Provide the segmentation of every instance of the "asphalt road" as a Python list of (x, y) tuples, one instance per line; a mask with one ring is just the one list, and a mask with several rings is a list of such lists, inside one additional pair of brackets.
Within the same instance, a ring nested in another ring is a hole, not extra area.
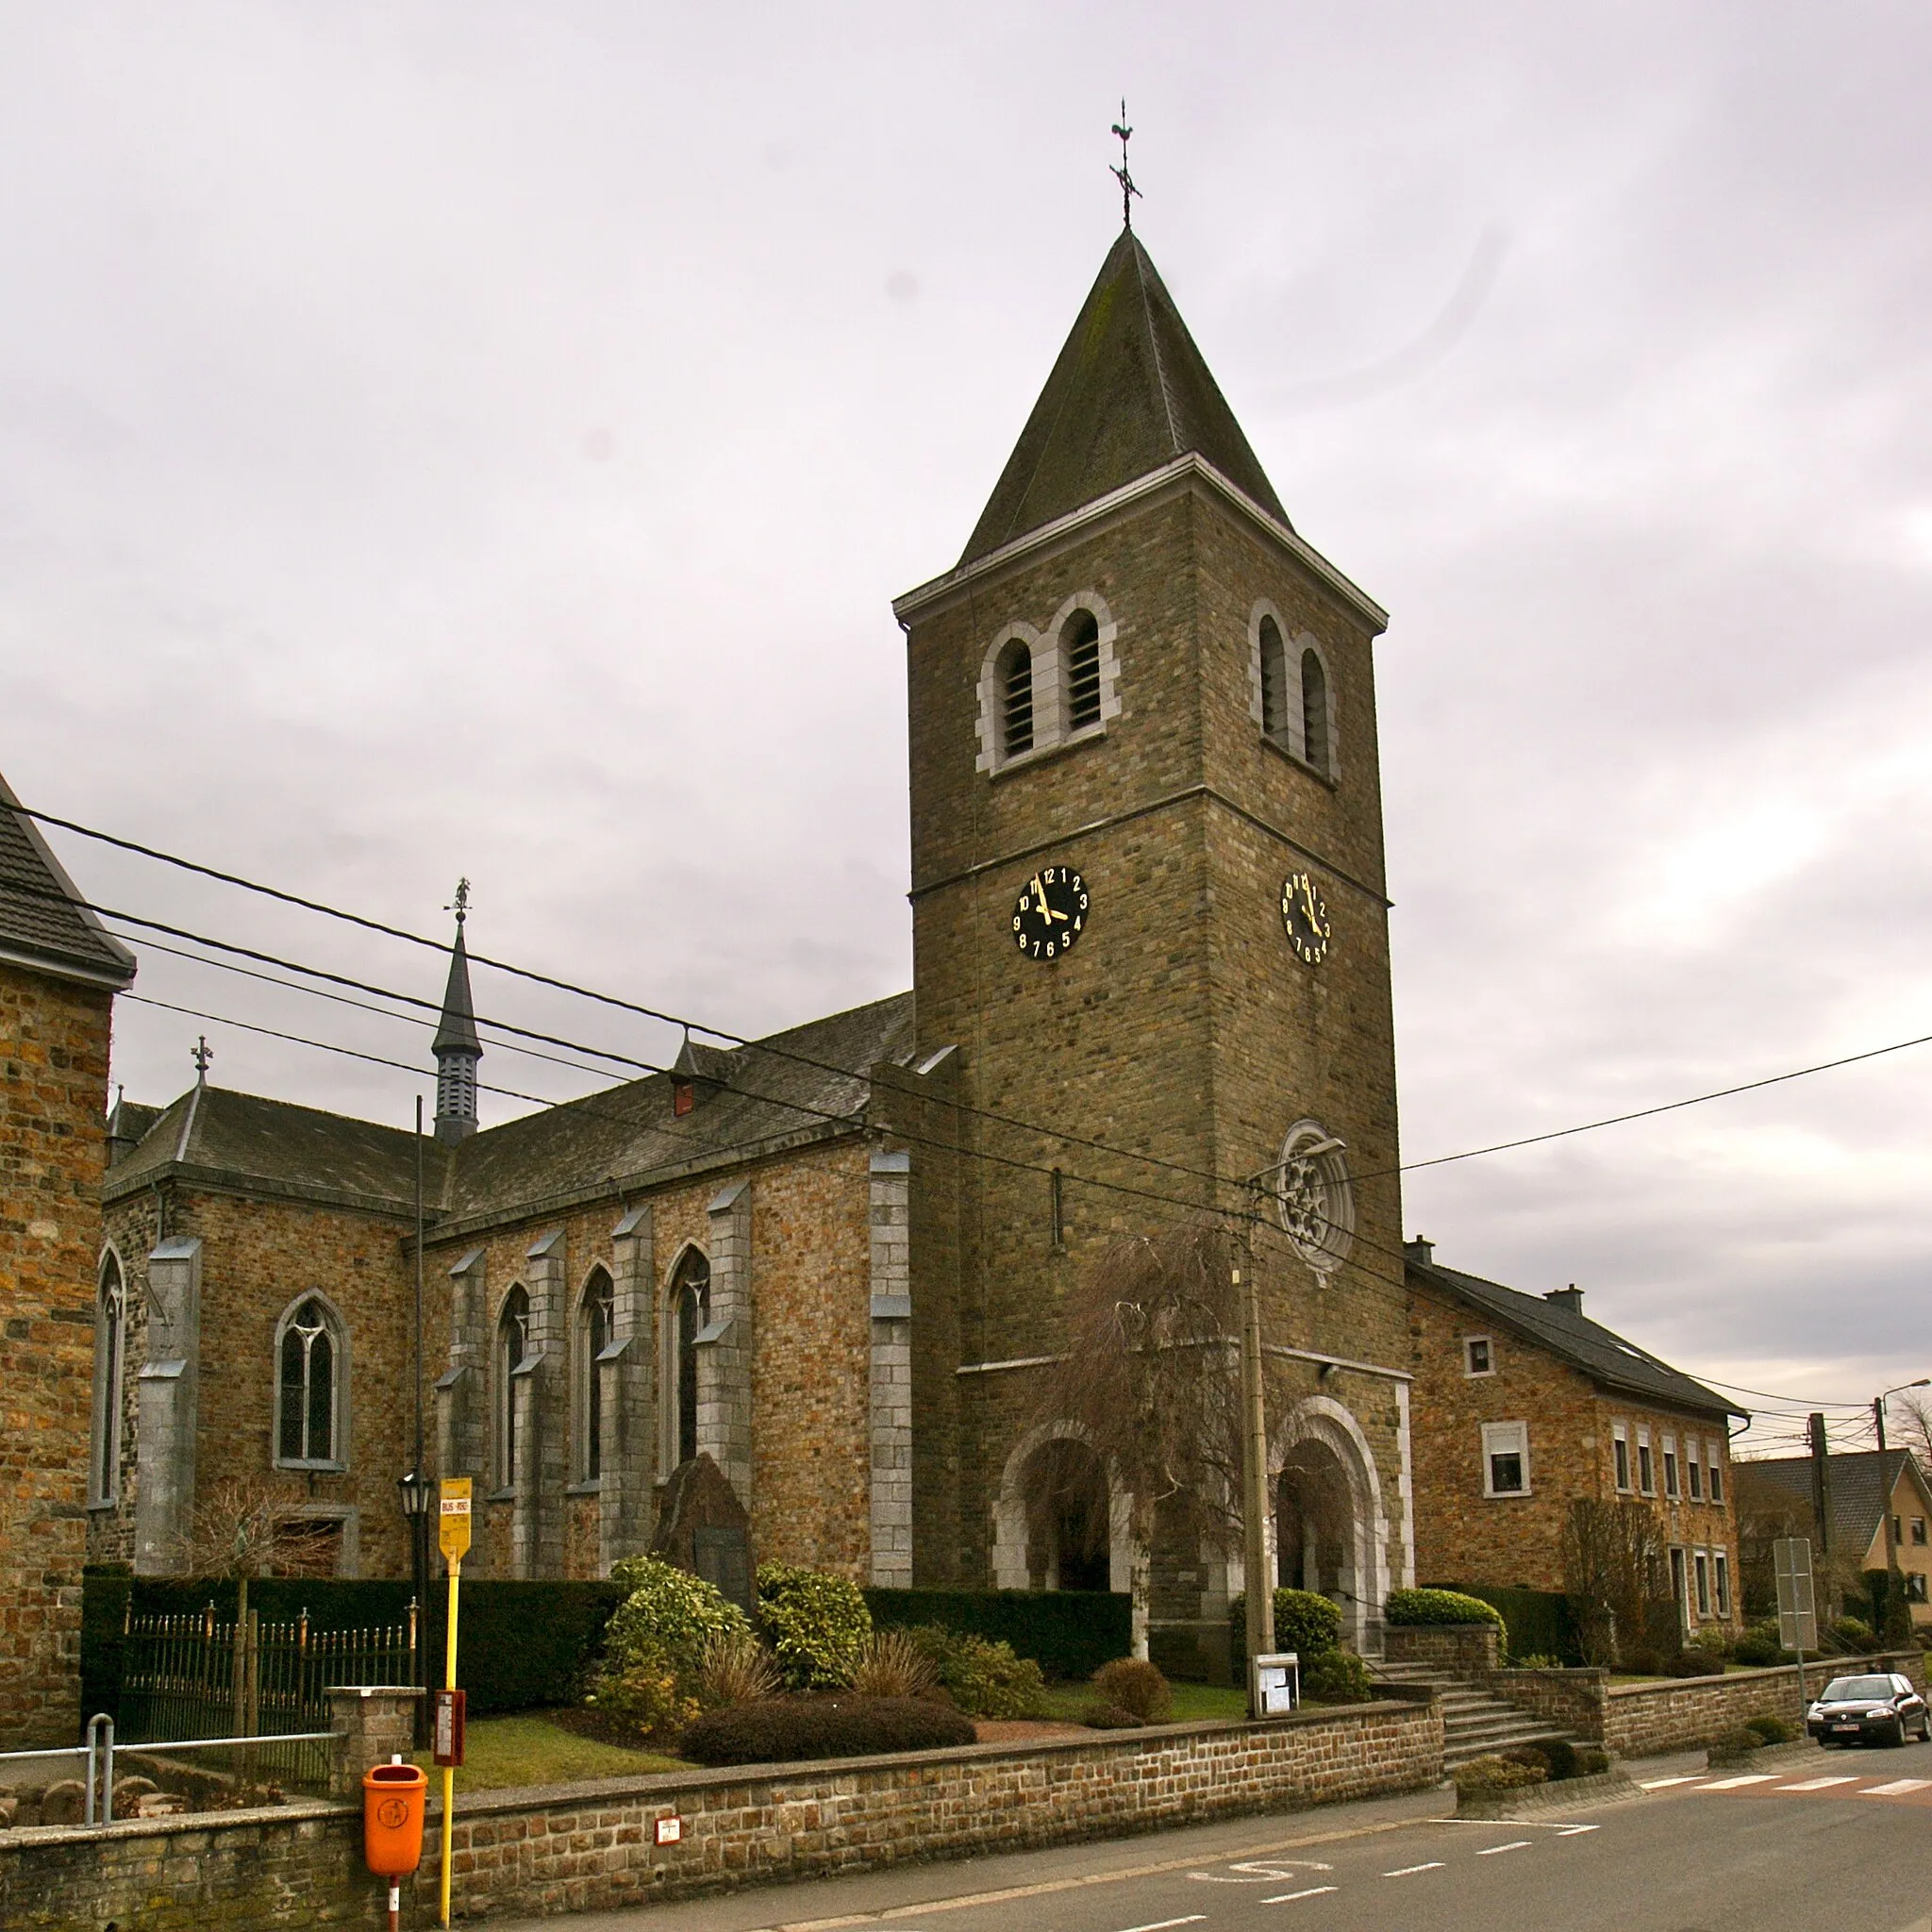
[(1440, 1793), (1214, 1825), (1124, 1840), (799, 1884), (569, 1920), (572, 1932), (824, 1932), (869, 1926), (887, 1932), (1932, 1932), (1932, 1884), (1925, 1859), (1932, 1807), (1932, 1746), (1900, 1751), (1817, 1754), (1814, 1762), (1770, 1774), (1707, 1776), (1690, 1759), (1635, 1768), (1656, 1789), (1624, 1801), (1495, 1823), (1455, 1822)]

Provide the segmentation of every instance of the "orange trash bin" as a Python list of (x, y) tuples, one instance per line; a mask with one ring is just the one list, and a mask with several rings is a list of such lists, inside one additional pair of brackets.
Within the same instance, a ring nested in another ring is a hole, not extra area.
[(425, 1772), (412, 1764), (392, 1763), (375, 1766), (363, 1775), (365, 1860), (372, 1874), (393, 1880), (414, 1873), (421, 1859), (427, 1782)]

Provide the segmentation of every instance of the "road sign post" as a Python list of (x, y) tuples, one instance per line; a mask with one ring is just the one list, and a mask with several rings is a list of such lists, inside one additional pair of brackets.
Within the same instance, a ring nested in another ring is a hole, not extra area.
[[(447, 1618), (445, 1639), (445, 1693), (456, 1693), (460, 1565), (472, 1542), (472, 1478), (445, 1478), (441, 1481), (438, 1520), (439, 1546), (447, 1565)], [(456, 1746), (441, 1766), (441, 1806), (440, 1924), (446, 1928), (451, 1924), (451, 1884), (454, 1761), (461, 1757), (459, 1704), (453, 1714), (458, 1729)]]
[(1801, 1729), (1808, 1705), (1806, 1684), (1805, 1654), (1819, 1649), (1810, 1541), (1805, 1538), (1775, 1539), (1773, 1546), (1780, 1645), (1793, 1653), (1796, 1666)]

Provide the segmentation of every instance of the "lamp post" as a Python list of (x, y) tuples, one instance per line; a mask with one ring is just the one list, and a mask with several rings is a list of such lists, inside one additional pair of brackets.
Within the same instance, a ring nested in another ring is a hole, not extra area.
[[(408, 1530), (411, 1553), (413, 1595), (412, 1614), (416, 1650), (416, 1675), (419, 1689), (425, 1683), (426, 1644), (423, 1639), (425, 1628), (428, 1560), (426, 1531), (435, 1495), (435, 1484), (413, 1468), (397, 1482), (401, 1510)], [(423, 1701), (418, 1700), (418, 1730), (424, 1722)]]
[(1906, 1390), (1932, 1386), (1932, 1377), (1923, 1377), (1884, 1391), (1872, 1404), (1879, 1457), (1879, 1481), (1885, 1556), (1884, 1597), (1880, 1609), (1878, 1640), (1885, 1641), (1884, 1625), (1889, 1619), (1892, 1574), (1896, 1566), (1896, 1556), (1891, 1491), (1887, 1479), (1885, 1404), (1890, 1395)]

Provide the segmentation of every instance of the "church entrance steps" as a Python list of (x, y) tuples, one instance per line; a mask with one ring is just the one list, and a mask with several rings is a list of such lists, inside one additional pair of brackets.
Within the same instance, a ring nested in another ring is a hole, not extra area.
[(1381, 1682), (1433, 1690), (1441, 1704), (1444, 1722), (1444, 1769), (1451, 1770), (1472, 1759), (1515, 1746), (1552, 1740), (1575, 1741), (1570, 1733), (1465, 1679), (1432, 1666), (1369, 1660), (1371, 1674)]

